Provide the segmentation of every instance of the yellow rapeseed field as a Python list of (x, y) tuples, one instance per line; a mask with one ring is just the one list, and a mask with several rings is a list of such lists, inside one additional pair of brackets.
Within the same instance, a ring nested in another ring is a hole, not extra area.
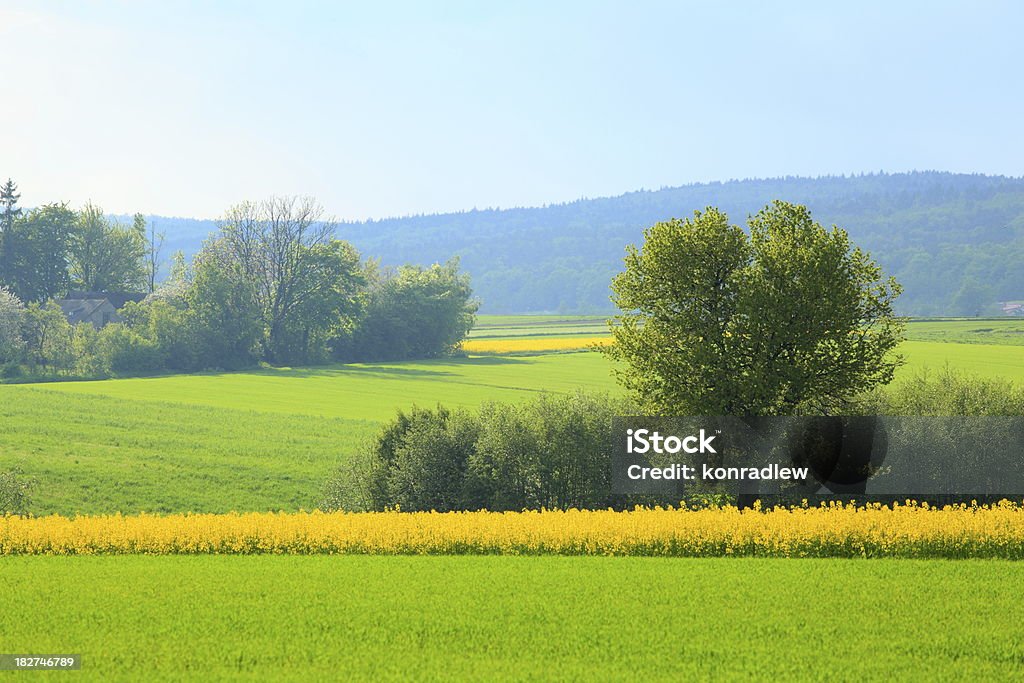
[(576, 336), (574, 337), (561, 337), (495, 340), (481, 339), (471, 339), (463, 342), (462, 349), (469, 353), (490, 353), (494, 354), (578, 350), (612, 344), (613, 339), (609, 336)]
[(1024, 559), (1024, 506), (1006, 502), (991, 506), (948, 506), (941, 509), (911, 503), (894, 507), (841, 505), (743, 510), (730, 507), (698, 510), (645, 508), (628, 511), (558, 511), (422, 513), (387, 512), (377, 513), (272, 513), (111, 516), (0, 518), (0, 554), (506, 554), (823, 557), (972, 557)]

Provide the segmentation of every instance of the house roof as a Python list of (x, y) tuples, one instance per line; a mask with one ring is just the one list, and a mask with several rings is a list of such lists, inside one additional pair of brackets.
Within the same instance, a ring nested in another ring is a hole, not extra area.
[(107, 300), (117, 309), (123, 308), (126, 303), (142, 301), (147, 295), (143, 293), (117, 291), (109, 292), (101, 292), (95, 291), (91, 292), (71, 290), (65, 298), (65, 300), (82, 300), (86, 301)]
[(63, 299), (56, 301), (72, 326), (81, 322), (91, 322), (90, 317), (106, 304), (114, 308), (108, 299)]

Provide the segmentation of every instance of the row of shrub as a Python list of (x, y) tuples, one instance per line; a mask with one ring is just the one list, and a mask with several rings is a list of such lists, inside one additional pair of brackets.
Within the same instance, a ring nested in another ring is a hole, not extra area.
[[(444, 511), (463, 510), (584, 509), (621, 508), (641, 504), (681, 502), (613, 495), (611, 475), (612, 417), (636, 413), (628, 403), (602, 395), (573, 394), (569, 395), (543, 395), (525, 404), (485, 403), (477, 412), (441, 407), (400, 412), (326, 484), (323, 510), (369, 510)], [(948, 416), (1024, 415), (1024, 388), (1005, 380), (974, 377), (946, 368), (936, 371), (922, 371), (889, 388), (863, 396), (849, 405), (849, 414)], [(700, 493), (700, 501), (732, 502), (711, 490)]]
[(624, 404), (607, 396), (578, 393), (570, 395), (543, 395), (526, 404), (485, 403), (477, 412), (441, 407), (401, 412), (328, 483), (322, 508), (354, 510), (510, 510), (549, 508), (602, 508), (615, 504), (610, 477), (610, 429), (612, 416), (628, 412)]

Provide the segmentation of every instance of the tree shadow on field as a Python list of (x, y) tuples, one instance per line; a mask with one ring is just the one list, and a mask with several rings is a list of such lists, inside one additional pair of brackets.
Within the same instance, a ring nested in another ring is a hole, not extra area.
[(480, 355), (466, 358), (450, 359), (444, 359), (442, 362), (454, 365), (479, 366), (482, 365), (509, 365), (524, 364), (532, 362), (525, 357), (498, 356), (496, 355)]
[(417, 367), (407, 367), (401, 362), (362, 363), (312, 367), (284, 367), (253, 370), (246, 373), (270, 377), (305, 378), (337, 378), (367, 376), (376, 376), (400, 378), (457, 376), (456, 368), (466, 368), (503, 365), (521, 365), (531, 363), (528, 359), (487, 356), (438, 359), (411, 361), (406, 362)]

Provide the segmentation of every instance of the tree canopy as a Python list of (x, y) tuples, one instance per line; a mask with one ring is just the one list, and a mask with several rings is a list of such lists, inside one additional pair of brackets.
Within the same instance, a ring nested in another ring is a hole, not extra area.
[(146, 250), (145, 228), (136, 223), (131, 226), (124, 226), (107, 218), (101, 208), (88, 203), (79, 213), (77, 223), (70, 242), (69, 267), (71, 282), (75, 288), (87, 291), (140, 291), (145, 288), (146, 276), (144, 261)]
[(335, 344), (335, 357), (346, 360), (377, 360), (439, 357), (453, 352), (472, 328), (479, 303), (473, 298), (468, 275), (459, 272), (459, 259), (452, 259), (445, 263), (426, 267), (406, 265), (396, 269), (380, 269), (376, 262), (368, 265), (369, 286), (366, 308), (361, 324), (348, 335), (338, 339)]
[(865, 252), (853, 245), (841, 228), (824, 229), (803, 206), (775, 201), (749, 220), (749, 233), (730, 223), (724, 213), (712, 207), (688, 219), (660, 222), (645, 231), (642, 247), (628, 246), (624, 271), (612, 280), (613, 300), (622, 312), (610, 322), (615, 344), (604, 351), (623, 363), (618, 375), (645, 408), (669, 414), (698, 415), (781, 415), (807, 410), (827, 413), (839, 411), (858, 394), (890, 381), (901, 360), (893, 351), (902, 338), (903, 322), (893, 314), (893, 304), (901, 289)]

